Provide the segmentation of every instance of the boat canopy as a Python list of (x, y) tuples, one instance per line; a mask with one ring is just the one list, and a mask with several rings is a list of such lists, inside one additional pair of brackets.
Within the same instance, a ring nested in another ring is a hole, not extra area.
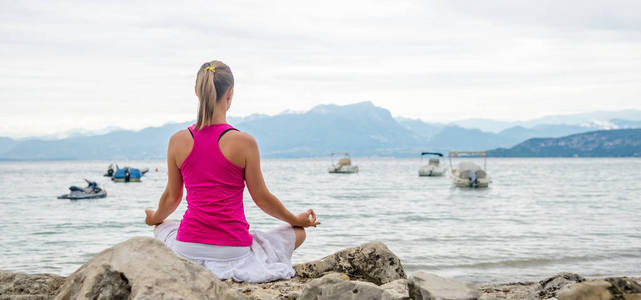
[(477, 155), (481, 157), (487, 157), (487, 153), (484, 151), (453, 151), (449, 152), (449, 157), (457, 157), (461, 155), (461, 154), (466, 155)]
[(453, 151), (449, 152), (449, 157), (450, 167), (453, 168), (453, 158), (460, 157), (462, 153), (464, 157), (473, 157), (477, 156), (482, 158), (484, 159), (483, 166), (483, 170), (487, 169), (487, 160), (488, 154), (484, 151)]
[(442, 153), (434, 152), (423, 152), (422, 151), (421, 156), (428, 155), (433, 155), (441, 157), (443, 157), (443, 154)]

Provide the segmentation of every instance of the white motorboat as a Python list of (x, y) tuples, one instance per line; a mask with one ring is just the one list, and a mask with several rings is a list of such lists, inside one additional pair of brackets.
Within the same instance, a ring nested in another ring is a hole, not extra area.
[(421, 152), (421, 161), (423, 165), (423, 160), (426, 155), (429, 157), (428, 164), (421, 166), (418, 172), (419, 176), (442, 176), (445, 172), (445, 168), (440, 167), (440, 158), (443, 157), (443, 154), (434, 152)]
[(358, 173), (359, 167), (355, 165), (352, 165), (351, 160), (349, 153), (345, 152), (343, 157), (339, 159), (335, 164), (334, 159), (336, 153), (332, 152), (331, 155), (332, 165), (328, 168), (328, 172), (331, 173), (347, 174)]
[[(449, 153), (450, 167), (451, 171), (450, 174), (453, 184), (459, 187), (468, 187), (475, 188), (488, 187), (492, 181), (486, 170), (487, 160), (487, 153), (482, 151), (454, 151)], [(482, 168), (474, 162), (468, 161), (461, 161), (456, 168), (453, 165), (453, 159), (461, 156), (462, 155), (469, 157), (480, 157), (484, 159), (483, 167)]]

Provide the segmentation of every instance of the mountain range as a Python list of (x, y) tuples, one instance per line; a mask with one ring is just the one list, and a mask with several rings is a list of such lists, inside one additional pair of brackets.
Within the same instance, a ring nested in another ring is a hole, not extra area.
[(616, 130), (604, 130), (570, 135), (565, 137), (557, 138), (532, 138), (509, 149), (501, 148), (489, 151), (489, 156), (508, 157), (641, 157), (641, 129), (618, 129)]
[[(556, 138), (603, 128), (641, 128), (641, 111), (598, 112), (589, 114), (567, 116), (568, 123), (560, 123), (561, 117), (557, 116), (541, 119), (550, 121), (550, 125), (539, 121), (512, 122), (513, 126), (495, 131), (470, 128), (471, 120), (460, 123), (430, 123), (419, 120), (403, 118), (394, 118), (388, 110), (374, 105), (369, 101), (347, 105), (320, 105), (302, 113), (287, 112), (271, 116), (258, 114), (242, 118), (230, 117), (228, 121), (240, 130), (248, 132), (257, 139), (263, 156), (288, 158), (301, 157), (323, 157), (334, 151), (347, 151), (356, 156), (387, 156), (402, 157), (415, 156), (422, 151), (436, 151), (445, 152), (455, 149), (477, 150), (501, 148), (508, 148), (534, 137)], [(61, 139), (40, 138), (22, 139), (0, 138), (0, 160), (48, 160), (77, 159), (88, 160), (95, 159), (114, 160), (137, 159), (160, 159), (165, 158), (168, 138), (175, 132), (187, 127), (194, 122), (172, 123), (157, 127), (149, 127), (138, 131), (116, 130), (102, 134), (73, 136)], [(604, 115), (608, 119), (596, 119)]]

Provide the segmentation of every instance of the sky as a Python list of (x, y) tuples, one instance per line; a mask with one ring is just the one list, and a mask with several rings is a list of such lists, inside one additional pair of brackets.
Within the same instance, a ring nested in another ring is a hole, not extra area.
[(641, 109), (641, 1), (532, 0), (338, 1), (0, 1), (0, 136), (20, 137), (50, 135), (72, 130), (89, 131), (115, 127), (133, 129), (195, 119), (197, 99), (193, 91), (196, 72), (202, 63), (216, 59), (224, 61), (232, 68), (236, 81), (234, 99), (229, 115), (244, 116), (256, 113), (275, 114), (285, 111), (304, 111), (320, 104), (345, 104), (368, 101), (390, 110), (393, 115), (438, 122), (470, 118), (486, 118), (500, 120), (525, 120), (547, 115), (566, 114), (602, 110)]

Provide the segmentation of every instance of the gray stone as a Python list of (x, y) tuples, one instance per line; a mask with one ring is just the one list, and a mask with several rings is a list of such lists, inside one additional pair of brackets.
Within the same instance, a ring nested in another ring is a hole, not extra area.
[(406, 279), (398, 279), (393, 281), (380, 286), (380, 287), (384, 289), (391, 294), (394, 298), (395, 299), (402, 300), (409, 299), (408, 280)]
[(628, 278), (624, 277), (617, 278), (607, 278), (604, 280), (611, 284), (610, 291), (615, 299), (620, 298), (624, 298), (627, 300), (634, 298), (637, 299), (641, 299), (641, 285), (638, 283)]
[(623, 277), (624, 278), (608, 278), (600, 280), (595, 280), (585, 281), (564, 289), (559, 292), (559, 300), (627, 300), (641, 300), (641, 285), (631, 279)]
[(465, 281), (443, 278), (435, 275), (422, 272), (416, 272), (410, 278), (408, 284), (410, 297), (415, 300), (471, 300), (478, 299), (480, 295), (476, 285)]
[(152, 238), (135, 237), (103, 251), (95, 256), (67, 278), (55, 299), (206, 299), (245, 299), (247, 298), (231, 289), (227, 285), (201, 266), (178, 257), (160, 242)]
[(399, 258), (382, 243), (378, 242), (370, 242), (357, 247), (343, 250), (319, 260), (293, 266), (298, 277), (305, 278), (318, 278), (329, 272), (334, 272), (345, 273), (351, 278), (358, 279), (374, 283), (378, 285), (384, 284), (399, 279), (406, 279), (405, 273)]
[(537, 298), (544, 299), (555, 298), (558, 296), (558, 292), (565, 287), (581, 282), (585, 281), (585, 278), (577, 274), (564, 272), (543, 280), (539, 282), (539, 286), (537, 289)]
[(303, 290), (300, 299), (303, 300), (344, 300), (367, 299), (396, 300), (400, 298), (395, 298), (391, 293), (371, 282), (355, 281), (342, 279), (334, 274), (330, 274), (321, 278), (310, 281)]
[(478, 300), (488, 300), (492, 299), (503, 300), (535, 300), (540, 299), (535, 295), (537, 294), (536, 289), (540, 286), (539, 283), (523, 282), (513, 282), (515, 283), (497, 284), (486, 285), (480, 288), (481, 295)]
[(225, 281), (230, 287), (252, 300), (267, 299), (280, 299), (291, 300), (299, 298), (302, 290), (304, 288), (306, 281), (296, 277), (290, 280), (285, 280), (263, 283), (241, 283), (230, 280)]
[(613, 299), (608, 289), (611, 285), (607, 281), (601, 280), (594, 280), (576, 284), (570, 287), (559, 292), (558, 300), (608, 300)]
[(0, 299), (13, 299), (17, 298), (24, 299), (49, 299), (55, 295), (64, 282), (65, 278), (57, 275), (49, 274), (31, 274), (17, 273), (0, 270)]

